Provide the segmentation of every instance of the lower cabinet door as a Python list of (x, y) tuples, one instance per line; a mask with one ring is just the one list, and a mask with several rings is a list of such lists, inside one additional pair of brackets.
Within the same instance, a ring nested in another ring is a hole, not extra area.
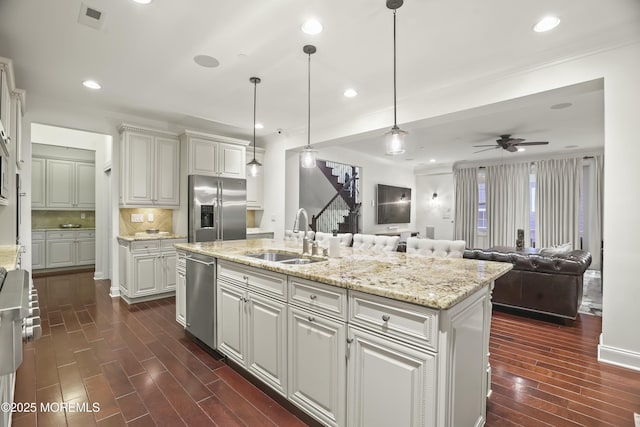
[(248, 300), (247, 335), (247, 366), (248, 370), (286, 397), (286, 366), (287, 339), (286, 303), (250, 292)]
[(186, 273), (182, 270), (177, 270), (176, 273), (176, 321), (185, 328), (186, 325)]
[(226, 283), (218, 280), (217, 285), (217, 350), (223, 353), (241, 365), (246, 366), (245, 311), (246, 290)]
[(288, 399), (327, 426), (345, 426), (346, 422), (346, 324), (305, 310), (289, 306), (288, 379)]
[(349, 403), (348, 426), (381, 427), (392, 426), (434, 426), (436, 421), (435, 382), (436, 355), (374, 334), (350, 327), (348, 350), (349, 368), (348, 389)]
[(161, 258), (164, 279), (163, 282), (163, 291), (171, 291), (176, 289), (176, 271), (177, 255), (174, 251), (173, 253), (164, 253)]
[(95, 239), (89, 239), (85, 240), (78, 240), (76, 248), (77, 260), (77, 265), (82, 265), (95, 264)]
[(66, 239), (62, 240), (46, 240), (46, 268), (66, 267), (75, 265), (75, 241), (72, 239)]
[(32, 241), (32, 270), (39, 269), (43, 269), (46, 267), (45, 260), (45, 240), (41, 240), (37, 241)]
[(133, 297), (149, 295), (156, 293), (159, 286), (159, 283), (162, 279), (159, 274), (161, 270), (158, 267), (158, 255), (133, 255), (133, 283), (130, 290)]

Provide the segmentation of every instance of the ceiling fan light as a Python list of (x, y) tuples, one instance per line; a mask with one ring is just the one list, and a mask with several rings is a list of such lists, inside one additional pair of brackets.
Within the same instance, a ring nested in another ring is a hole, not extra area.
[(386, 152), (387, 155), (397, 155), (401, 154), (405, 152), (404, 140), (408, 132), (402, 130), (395, 125), (390, 131), (385, 134), (385, 138)]
[(317, 151), (312, 149), (310, 145), (301, 151), (299, 156), (300, 162), (300, 167), (307, 169), (314, 168), (316, 165), (317, 155)]

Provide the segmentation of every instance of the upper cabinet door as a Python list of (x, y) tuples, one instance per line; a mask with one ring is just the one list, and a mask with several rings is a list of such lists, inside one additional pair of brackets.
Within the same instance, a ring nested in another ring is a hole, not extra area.
[(219, 143), (218, 153), (219, 151), (219, 176), (235, 178), (245, 178), (245, 147), (240, 145), (221, 143)]
[(153, 204), (154, 152), (154, 136), (140, 133), (130, 132), (126, 134), (125, 148), (121, 154), (123, 156), (124, 174), (124, 192), (125, 204), (149, 205)]
[(189, 163), (189, 174), (215, 176), (217, 175), (218, 151), (218, 143), (214, 141), (192, 137), (190, 137), (188, 141)]
[(42, 158), (33, 158), (32, 161), (31, 189), (32, 201), (32, 208), (43, 208), (46, 206), (45, 193), (45, 166), (46, 160)]
[(95, 209), (95, 165), (92, 163), (82, 163), (78, 162), (75, 167), (76, 175), (76, 195), (75, 208)]
[(75, 207), (75, 162), (71, 161), (62, 160), (46, 159), (46, 206), (52, 208), (71, 208)]
[(177, 139), (160, 137), (156, 137), (156, 173), (154, 194), (155, 192), (154, 203), (155, 205), (169, 206), (174, 205), (179, 207), (179, 185), (180, 181), (179, 166), (179, 143)]

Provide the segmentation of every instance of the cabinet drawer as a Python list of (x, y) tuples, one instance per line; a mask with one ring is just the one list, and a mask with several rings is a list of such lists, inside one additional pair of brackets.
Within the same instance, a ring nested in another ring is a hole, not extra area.
[(286, 276), (282, 274), (276, 273), (250, 267), (235, 263), (222, 261), (219, 263), (218, 274), (220, 279), (245, 286), (247, 286), (251, 289), (281, 299), (286, 299)]
[(313, 311), (346, 320), (347, 310), (347, 290), (339, 287), (323, 284), (289, 276), (289, 302)]
[(165, 240), (160, 240), (160, 246), (162, 250), (166, 249), (175, 250), (174, 244), (183, 243), (187, 243), (186, 239), (163, 239)]
[(45, 240), (45, 231), (32, 231), (32, 241), (35, 240)]
[(76, 230), (76, 235), (78, 239), (90, 239), (95, 238), (95, 230)]
[(46, 238), (47, 240), (52, 239), (75, 239), (76, 235), (76, 231), (72, 230), (70, 231), (46, 231)]
[(437, 312), (428, 308), (355, 291), (351, 291), (349, 301), (350, 306), (349, 315), (349, 322), (379, 333), (390, 336), (419, 345), (425, 348), (435, 350), (437, 346), (438, 318)]
[(137, 241), (131, 242), (131, 251), (141, 251), (158, 250), (160, 246), (158, 240), (145, 240), (141, 241)]

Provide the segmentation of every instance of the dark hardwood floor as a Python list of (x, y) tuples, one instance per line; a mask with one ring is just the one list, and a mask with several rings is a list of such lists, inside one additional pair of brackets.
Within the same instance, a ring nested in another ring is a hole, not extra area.
[[(43, 324), (43, 338), (25, 345), (23, 362), (17, 374), (15, 401), (24, 403), (69, 402), (68, 411), (30, 412), (14, 413), (13, 426), (150, 426), (154, 425), (179, 426), (298, 426), (304, 423), (233, 370), (207, 353), (189, 339), (175, 320), (175, 300), (171, 298), (129, 306), (108, 296), (109, 282), (93, 281), (91, 272), (38, 277), (34, 282), (38, 290)], [(596, 350), (601, 324), (599, 317), (582, 315), (571, 327), (497, 311), (493, 315), (490, 345), (493, 393), (488, 402), (488, 426), (633, 426), (633, 412), (640, 412), (640, 373), (596, 362)], [(99, 412), (73, 411), (89, 407), (93, 402), (99, 403)]]

